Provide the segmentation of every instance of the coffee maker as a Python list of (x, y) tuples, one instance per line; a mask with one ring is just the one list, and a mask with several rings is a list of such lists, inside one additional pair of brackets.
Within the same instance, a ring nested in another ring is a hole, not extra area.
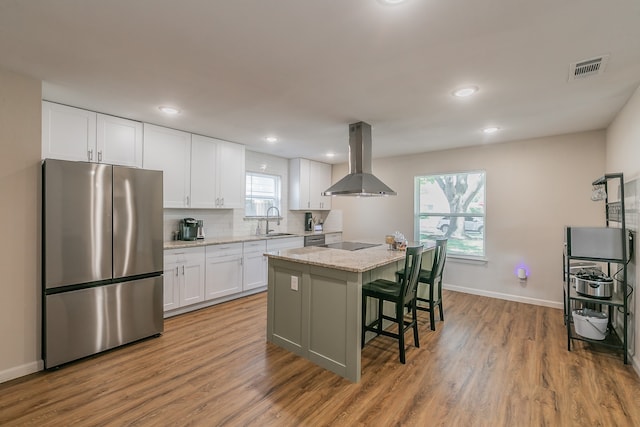
[(187, 241), (194, 241), (197, 239), (198, 231), (198, 222), (193, 218), (185, 218), (180, 220), (180, 224), (179, 228), (180, 232), (180, 240)]

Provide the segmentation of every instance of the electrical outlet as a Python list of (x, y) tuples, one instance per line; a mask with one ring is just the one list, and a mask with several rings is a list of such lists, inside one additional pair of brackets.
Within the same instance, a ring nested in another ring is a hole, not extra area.
[(291, 290), (298, 291), (298, 277), (296, 276), (291, 276)]

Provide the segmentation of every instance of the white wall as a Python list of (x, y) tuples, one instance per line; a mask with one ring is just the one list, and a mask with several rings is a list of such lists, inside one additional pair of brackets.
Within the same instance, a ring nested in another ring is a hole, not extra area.
[[(408, 237), (414, 235), (414, 209), (413, 180), (416, 175), (475, 170), (486, 170), (486, 263), (457, 262), (450, 256), (445, 270), (444, 281), (449, 288), (472, 293), (562, 308), (562, 267), (563, 231), (565, 225), (602, 225), (605, 219), (602, 206), (590, 200), (592, 181), (605, 172), (605, 135), (604, 130), (498, 144), (374, 160), (373, 173), (398, 193), (396, 197), (380, 198), (333, 198), (333, 206), (343, 211), (344, 238), (348, 240), (370, 238), (383, 242), (385, 234), (400, 231)], [(519, 262), (525, 262), (531, 269), (530, 278), (522, 285), (513, 272)], [(334, 182), (346, 173), (347, 165), (334, 166), (333, 175)]]
[(42, 369), (41, 359), (40, 310), (41, 287), (40, 280), (40, 162), (41, 144), (41, 85), (40, 81), (0, 69), (0, 143), (2, 147), (0, 162), (0, 222), (3, 226), (3, 243), (0, 247), (0, 270), (3, 276), (0, 285), (0, 383)]
[[(624, 174), (625, 182), (632, 181), (639, 183), (640, 173), (640, 86), (606, 131), (606, 171), (610, 173), (622, 172)], [(632, 337), (630, 345), (633, 363), (636, 370), (640, 373), (640, 357), (635, 349), (635, 343), (640, 343), (640, 320), (636, 315), (640, 310), (640, 305), (636, 290), (632, 295)], [(629, 265), (631, 285), (636, 286), (637, 282), (635, 278), (639, 277), (640, 272), (636, 255)], [(637, 204), (633, 207), (625, 206), (633, 210), (632, 214), (636, 220), (630, 227), (636, 231), (636, 241), (639, 235), (638, 230), (637, 217), (639, 213)], [(634, 198), (636, 202), (640, 199), (640, 194), (636, 194)], [(637, 252), (638, 244), (637, 240), (635, 244)], [(635, 185), (636, 191), (638, 191), (638, 185)]]

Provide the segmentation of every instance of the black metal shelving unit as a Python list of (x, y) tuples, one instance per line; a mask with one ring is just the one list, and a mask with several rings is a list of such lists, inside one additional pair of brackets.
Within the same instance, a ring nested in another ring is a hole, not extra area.
[[(607, 174), (595, 180), (591, 185), (595, 186), (603, 186), (606, 193), (605, 203), (606, 227), (611, 228), (621, 228), (622, 240), (621, 256), (608, 258), (604, 257), (595, 258), (591, 257), (571, 256), (571, 251), (569, 247), (564, 255), (563, 285), (564, 289), (564, 308), (565, 324), (567, 328), (567, 347), (570, 352), (572, 340), (583, 341), (610, 348), (619, 350), (623, 352), (624, 363), (628, 364), (628, 322), (629, 318), (628, 303), (630, 291), (627, 281), (627, 265), (628, 261), (627, 246), (628, 237), (625, 223), (624, 188), (623, 173)], [(586, 261), (606, 263), (608, 275), (614, 279), (614, 289), (613, 296), (609, 299), (595, 298), (582, 295), (576, 292), (575, 285), (571, 281), (571, 264), (579, 261), (582, 262)], [(584, 337), (577, 334), (573, 325), (572, 310), (581, 307), (586, 307), (608, 312), (608, 328), (609, 332), (604, 340), (595, 340)], [(618, 198), (614, 201), (609, 191), (615, 182), (618, 186)]]

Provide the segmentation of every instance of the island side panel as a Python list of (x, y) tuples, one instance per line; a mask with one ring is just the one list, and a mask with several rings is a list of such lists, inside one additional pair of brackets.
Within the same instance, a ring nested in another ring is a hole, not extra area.
[(305, 283), (305, 293), (308, 310), (309, 359), (315, 363), (355, 382), (360, 380), (360, 347), (359, 343), (361, 274), (320, 267), (310, 266), (308, 279)]
[[(268, 278), (267, 311), (267, 340), (299, 355), (306, 357), (306, 338), (303, 333), (303, 305), (302, 284), (305, 267), (299, 264), (270, 260)], [(297, 278), (298, 284), (298, 290), (292, 289), (292, 278)]]

